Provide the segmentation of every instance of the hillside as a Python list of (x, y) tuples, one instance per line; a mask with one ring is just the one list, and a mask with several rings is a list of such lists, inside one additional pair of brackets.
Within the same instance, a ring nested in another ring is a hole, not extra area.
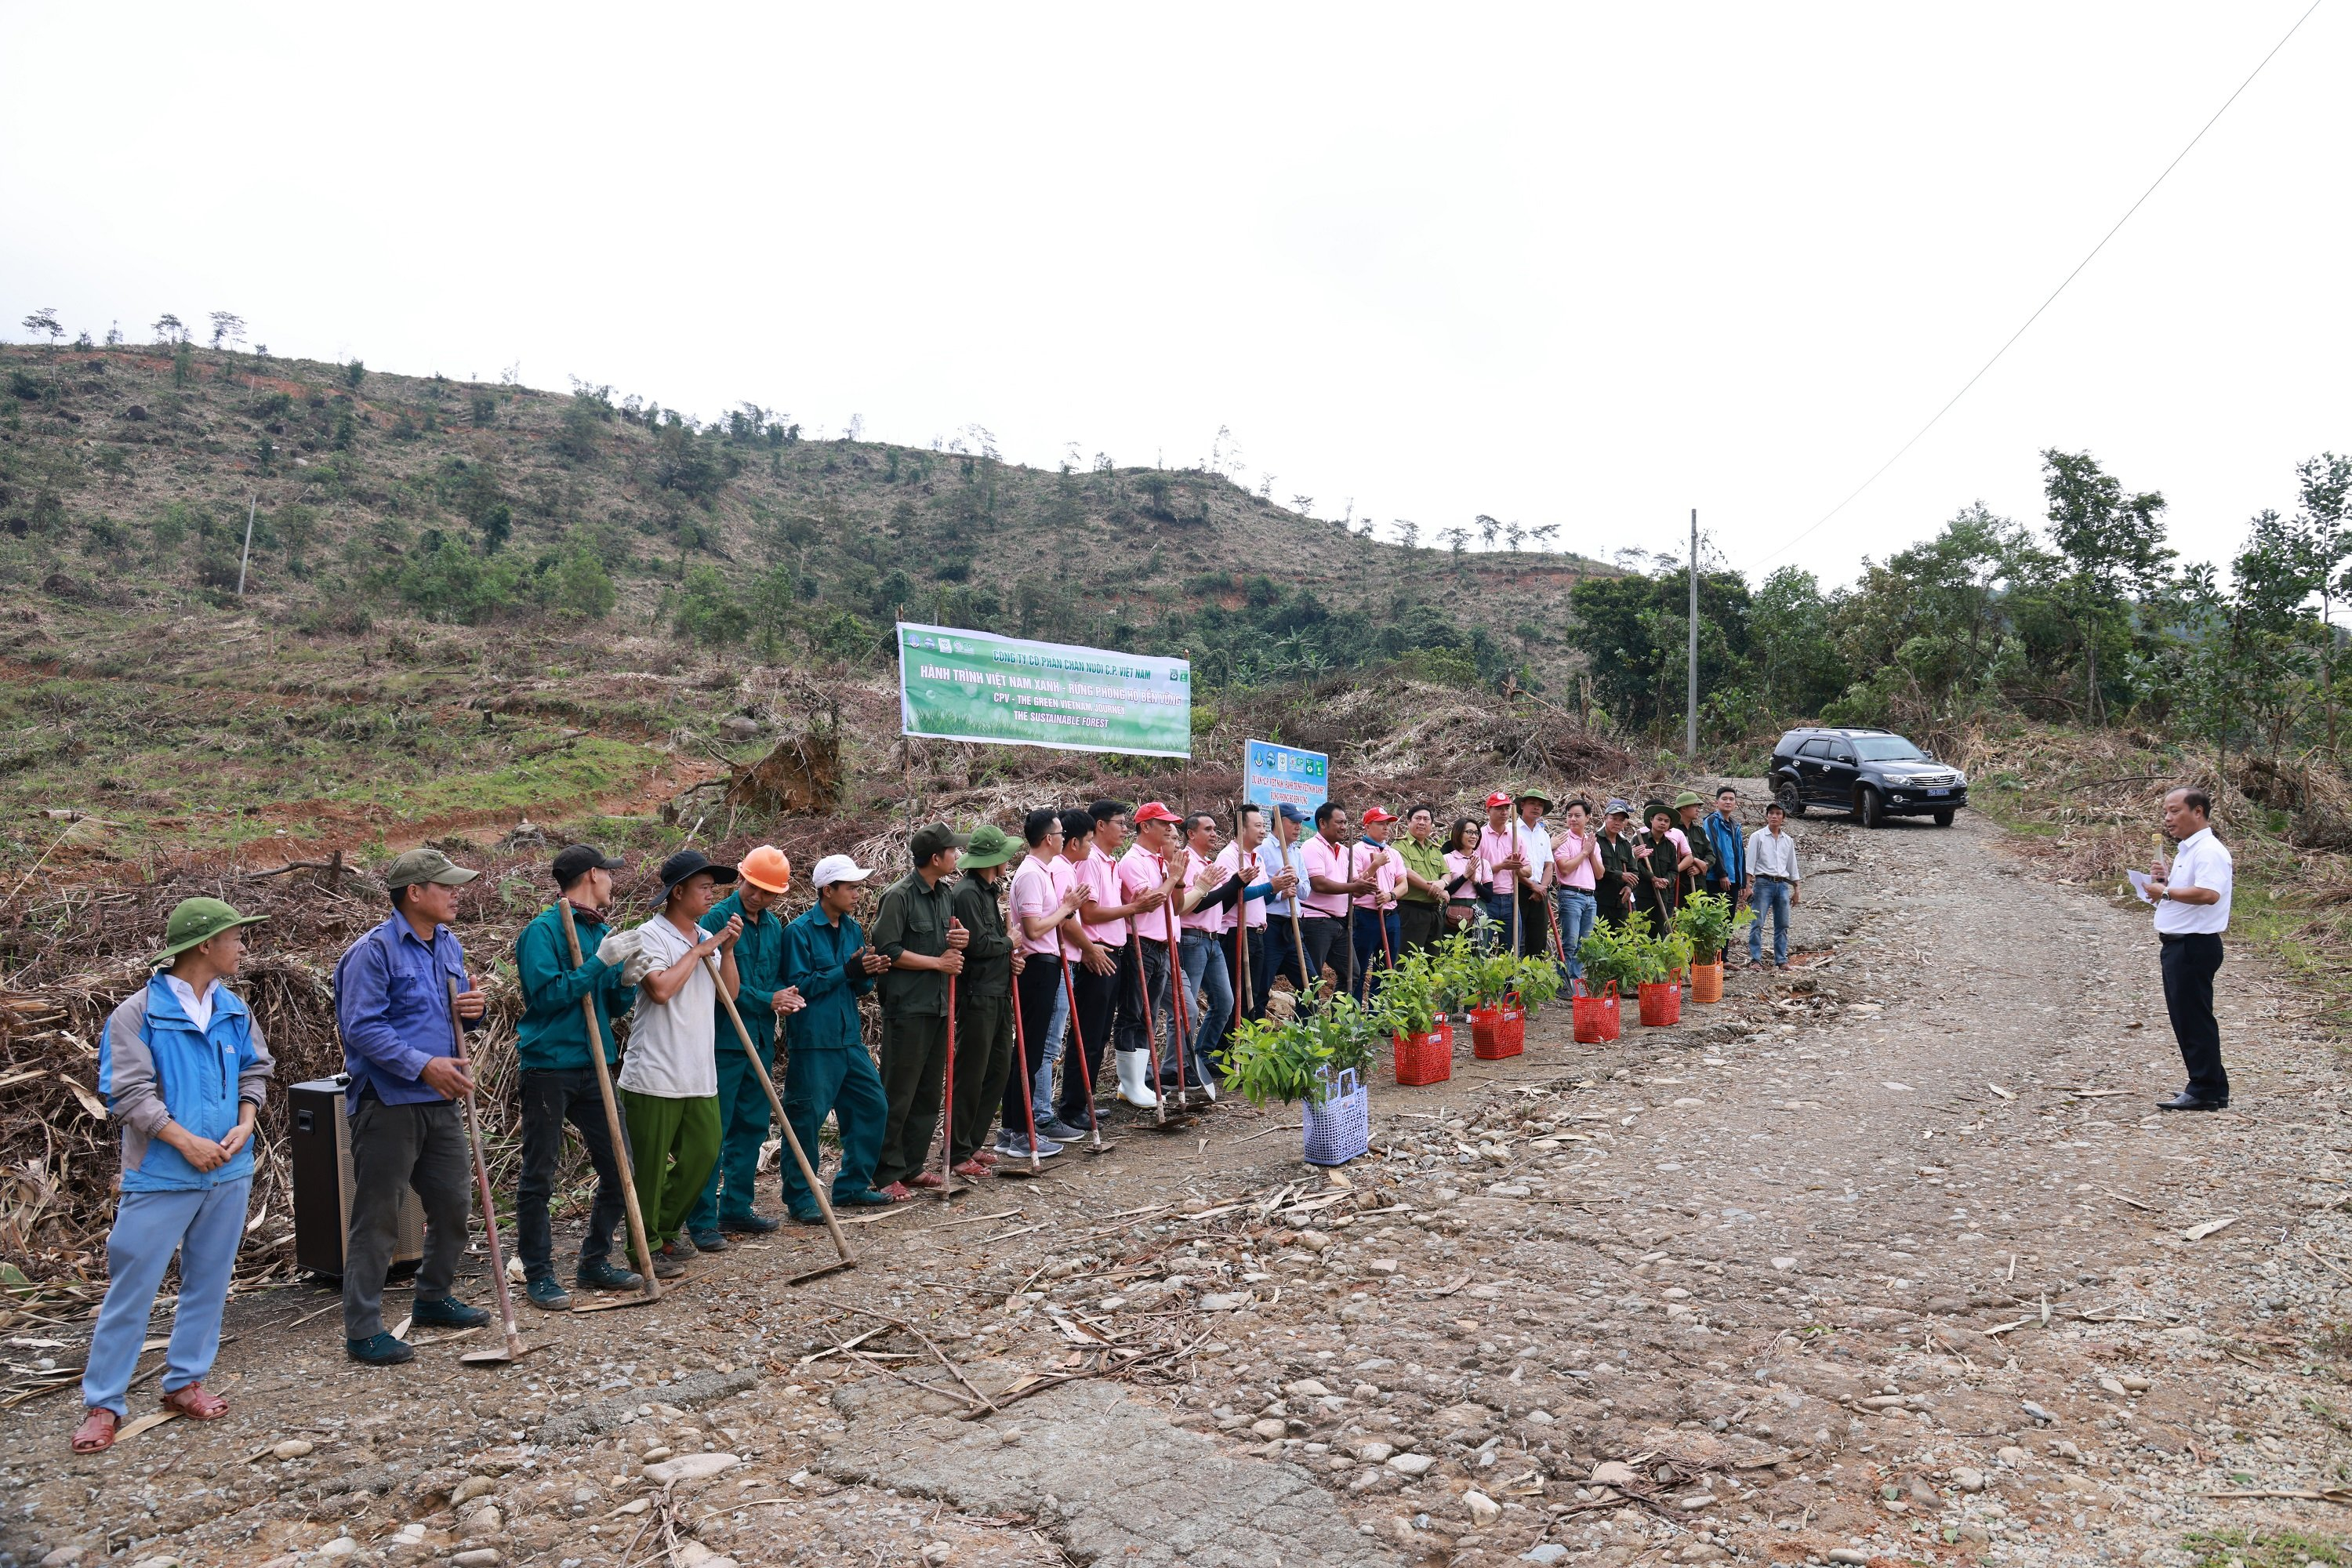
[(0, 579), (41, 596), (18, 605), (18, 646), (91, 610), (132, 617), (233, 605), (248, 505), (256, 531), (242, 606), (261, 623), (331, 634), (403, 613), (443, 621), (509, 622), (548, 612), (854, 662), (884, 651), (897, 615), (1148, 652), (1190, 653), (1204, 687), (1261, 681), (1402, 658), (1444, 679), (1555, 681), (1570, 664), (1557, 634), (1568, 587), (1599, 563), (1557, 553), (1403, 548), (1285, 509), (1213, 473), (1097, 467), (1051, 472), (1002, 462), (990, 451), (927, 450), (855, 440), (803, 441), (797, 426), (748, 404), (707, 425), (599, 387), (562, 394), (179, 346), (0, 350)]

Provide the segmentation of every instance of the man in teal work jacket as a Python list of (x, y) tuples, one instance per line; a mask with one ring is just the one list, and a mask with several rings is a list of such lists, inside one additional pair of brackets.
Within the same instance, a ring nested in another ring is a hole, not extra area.
[[(762, 1234), (776, 1229), (780, 1222), (757, 1214), (753, 1208), (759, 1157), (771, 1124), (772, 1111), (721, 999), (716, 1022), (716, 1060), (721, 1143), (719, 1155), (688, 1220), (688, 1237), (699, 1252), (726, 1251), (725, 1232)], [(774, 1075), (778, 1016), (800, 1010), (802, 997), (783, 982), (784, 924), (772, 910), (790, 885), (790, 860), (775, 847), (763, 845), (752, 849), (738, 866), (739, 889), (700, 919), (702, 929), (716, 932), (739, 914), (744, 923), (734, 952), (741, 986), (734, 1004), (766, 1070)]]
[[(857, 1000), (873, 988), (876, 975), (889, 967), (889, 960), (867, 945), (853, 913), (871, 872), (843, 854), (821, 858), (811, 874), (818, 902), (785, 928), (784, 981), (803, 999), (804, 1010), (795, 1018), (788, 1052), (782, 1101), (795, 1136), (813, 1162), (819, 1158), (818, 1133), (829, 1110), (836, 1119), (843, 1155), (831, 1191), (835, 1206), (877, 1205), (898, 1200), (874, 1189), (872, 1183), (886, 1130), (888, 1104), (878, 1072), (863, 1041)], [(814, 1196), (801, 1177), (797, 1163), (787, 1157), (782, 1170), (783, 1198), (794, 1221), (814, 1226), (823, 1219)]]

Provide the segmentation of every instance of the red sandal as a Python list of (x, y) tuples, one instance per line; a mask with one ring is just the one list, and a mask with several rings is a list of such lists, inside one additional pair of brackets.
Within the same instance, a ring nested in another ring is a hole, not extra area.
[(161, 1404), (193, 1420), (207, 1421), (218, 1418), (227, 1412), (228, 1405), (226, 1400), (205, 1390), (199, 1382), (163, 1393)]
[(84, 1421), (74, 1432), (71, 1438), (71, 1451), (78, 1455), (98, 1454), (110, 1448), (115, 1444), (118, 1418), (112, 1411), (100, 1406), (87, 1409)]

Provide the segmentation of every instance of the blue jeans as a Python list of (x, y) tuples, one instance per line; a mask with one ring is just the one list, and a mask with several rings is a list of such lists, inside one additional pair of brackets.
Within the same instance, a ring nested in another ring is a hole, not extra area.
[(244, 1228), (251, 1183), (249, 1178), (195, 1191), (140, 1191), (122, 1194), (108, 1240), (109, 1285), (92, 1337), (81, 1388), (84, 1406), (125, 1414), (125, 1396), (139, 1358), (160, 1282), (175, 1251), (181, 1254), (181, 1282), (161, 1387), (165, 1394), (203, 1380), (215, 1359), (228, 1285)]
[(1597, 920), (1597, 905), (1594, 893), (1587, 889), (1563, 887), (1556, 889), (1555, 894), (1561, 945), (1569, 979), (1581, 978), (1583, 972), (1578, 954), (1582, 940), (1592, 929)]
[(1494, 945), (1507, 952), (1512, 941), (1514, 896), (1506, 893), (1487, 897), (1480, 900), (1482, 912), (1493, 927), (1486, 934)]
[[(1192, 1061), (1185, 1068), (1189, 1083), (1205, 1082), (1211, 1058), (1223, 1043), (1224, 1032), (1233, 1016), (1234, 999), (1228, 965), (1221, 942), (1210, 933), (1187, 929), (1180, 938), (1179, 957), (1188, 1000), (1196, 994), (1202, 997), (1201, 1016), (1192, 1021)], [(1172, 1081), (1171, 1064), (1163, 1064), (1162, 1073)]]
[(1760, 878), (1754, 879), (1751, 904), (1755, 917), (1748, 931), (1748, 952), (1750, 963), (1761, 963), (1761, 940), (1766, 911), (1772, 912), (1774, 927), (1774, 959), (1776, 965), (1785, 965), (1788, 958), (1792, 885), (1789, 882)]
[(1032, 1061), (1034, 1103), (1046, 1114), (1054, 1104), (1054, 1070), (1060, 1057), (1069, 1020), (1068, 992), (1058, 980), (1054, 987), (1049, 1021), (1041, 1035), (1027, 1041)]

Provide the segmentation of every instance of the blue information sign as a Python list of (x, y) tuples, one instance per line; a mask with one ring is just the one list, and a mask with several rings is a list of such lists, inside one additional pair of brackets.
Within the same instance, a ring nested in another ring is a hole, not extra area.
[(1326, 754), (1253, 740), (1245, 742), (1244, 773), (1244, 799), (1269, 809), (1285, 803), (1294, 805), (1311, 818), (1315, 808), (1328, 797), (1328, 763)]

